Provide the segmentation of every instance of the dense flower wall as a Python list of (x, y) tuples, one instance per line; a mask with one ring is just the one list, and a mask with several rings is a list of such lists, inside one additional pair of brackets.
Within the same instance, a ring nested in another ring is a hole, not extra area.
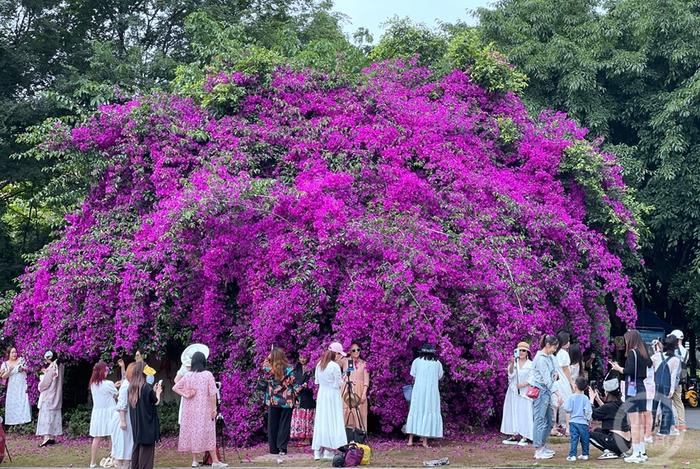
[[(636, 318), (630, 290), (615, 249), (634, 249), (634, 220), (620, 200), (625, 188), (614, 160), (583, 141), (585, 131), (561, 114), (548, 113), (532, 119), (517, 96), (486, 93), (461, 70), (436, 79), (425, 69), (397, 62), (370, 66), (359, 84), (338, 85), (323, 76), (280, 68), (268, 82), (238, 73), (210, 76), (204, 89), (216, 97), (216, 113), (184, 98), (166, 94), (140, 97), (126, 103), (102, 107), (92, 120), (73, 130), (57, 124), (51, 147), (80, 152), (110, 164), (79, 210), (69, 216), (65, 230), (21, 278), (21, 291), (3, 331), (29, 357), (51, 348), (75, 361), (133, 352), (137, 348), (159, 351), (169, 342), (209, 344), (223, 382), (224, 413), (230, 431), (240, 442), (253, 434), (262, 424), (260, 401), (255, 392), (257, 368), (273, 344), (310, 353), (314, 359), (333, 337), (347, 345), (356, 338), (364, 344), (372, 375), (371, 406), (386, 431), (401, 425), (408, 410), (400, 389), (407, 381), (414, 348), (425, 341), (436, 342), (447, 372), (442, 388), (443, 403), (450, 425), (479, 424), (500, 407), (505, 388), (503, 366), (518, 341), (568, 327), (585, 346), (606, 341), (609, 316), (604, 297), (626, 324)], [(586, 225), (589, 196), (560, 165), (573, 145), (582, 145), (607, 162), (600, 178), (605, 202), (621, 224), (621, 241), (604, 237), (602, 229)]]

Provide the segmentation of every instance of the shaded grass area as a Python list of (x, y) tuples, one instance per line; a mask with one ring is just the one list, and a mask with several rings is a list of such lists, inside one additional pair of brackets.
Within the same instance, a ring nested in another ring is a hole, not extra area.
[[(502, 446), (499, 435), (468, 435), (462, 439), (437, 442), (430, 448), (406, 447), (404, 440), (374, 438), (369, 442), (373, 449), (372, 467), (419, 467), (425, 460), (449, 457), (452, 467), (590, 467), (621, 468), (630, 466), (621, 460), (599, 461), (595, 459), (601, 452), (591, 447), (591, 461), (570, 463), (565, 460), (569, 444), (567, 439), (552, 438), (550, 446), (558, 452), (552, 460), (534, 461), (532, 447)], [(90, 438), (61, 439), (58, 445), (45, 448), (38, 448), (38, 438), (9, 434), (8, 445), (14, 462), (5, 461), (4, 466), (71, 467), (87, 467), (89, 463)], [(648, 446), (649, 461), (643, 466), (673, 468), (700, 468), (700, 431), (687, 431), (680, 437), (657, 439), (654, 444)], [(268, 456), (265, 444), (244, 448), (226, 448), (226, 460), (233, 467), (332, 467), (330, 461), (313, 462), (310, 449), (290, 447), (290, 453), (279, 465), (276, 457)], [(189, 467), (191, 460), (189, 455), (177, 452), (177, 438), (166, 438), (158, 446), (156, 452), (156, 467)], [(108, 449), (106, 443), (99, 453), (101, 458), (108, 455)]]

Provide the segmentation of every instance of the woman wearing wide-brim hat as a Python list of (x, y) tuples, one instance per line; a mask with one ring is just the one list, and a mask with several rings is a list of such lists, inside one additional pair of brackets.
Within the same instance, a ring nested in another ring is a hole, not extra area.
[(440, 405), (439, 381), (443, 376), (444, 372), (442, 364), (438, 359), (435, 347), (430, 344), (424, 344), (420, 349), (418, 357), (413, 361), (410, 373), (414, 378), (414, 382), (406, 425), (406, 431), (409, 435), (407, 444), (412, 447), (414, 436), (420, 436), (423, 447), (428, 447), (428, 438), (443, 438), (443, 423)]
[(530, 357), (530, 345), (525, 341), (518, 343), (513, 355), (509, 359), (507, 368), (508, 378), (508, 388), (504, 402), (502, 420), (500, 432), (510, 437), (502, 442), (505, 444), (517, 444), (525, 447), (533, 437), (533, 409), (532, 400), (525, 396), (528, 386), (528, 378), (532, 364)]

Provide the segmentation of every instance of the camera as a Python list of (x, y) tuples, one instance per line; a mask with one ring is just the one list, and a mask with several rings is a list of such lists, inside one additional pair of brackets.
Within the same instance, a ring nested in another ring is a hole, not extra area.
[(348, 367), (346, 371), (346, 374), (349, 376), (354, 370), (354, 363), (353, 359), (349, 359), (348, 362)]

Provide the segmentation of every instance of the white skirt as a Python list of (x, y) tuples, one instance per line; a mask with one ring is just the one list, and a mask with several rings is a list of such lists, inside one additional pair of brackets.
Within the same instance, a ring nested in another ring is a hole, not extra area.
[(92, 437), (106, 437), (112, 435), (113, 425), (114, 407), (110, 407), (108, 408), (93, 408), (92, 410), (90, 424), (90, 430), (89, 435)]
[[(530, 399), (518, 394), (509, 386), (504, 403), (502, 422), (500, 430), (502, 434), (511, 435), (519, 435), (530, 440), (533, 440), (533, 403)], [(526, 389), (520, 390), (524, 394)]]
[(113, 458), (123, 460), (131, 460), (133, 449), (133, 436), (129, 413), (127, 409), (126, 419), (125, 417), (127, 427), (125, 431), (120, 428), (120, 420), (118, 411), (114, 412), (112, 432), (112, 447), (111, 454)]
[(49, 435), (52, 436), (58, 436), (63, 434), (62, 427), (62, 417), (61, 410), (51, 410), (43, 408), (39, 411), (36, 430), (36, 435), (43, 436)]
[(312, 450), (319, 450), (322, 448), (335, 449), (348, 444), (343, 417), (343, 410), (341, 396), (339, 390), (321, 384), (319, 388), (316, 407), (312, 445)]

